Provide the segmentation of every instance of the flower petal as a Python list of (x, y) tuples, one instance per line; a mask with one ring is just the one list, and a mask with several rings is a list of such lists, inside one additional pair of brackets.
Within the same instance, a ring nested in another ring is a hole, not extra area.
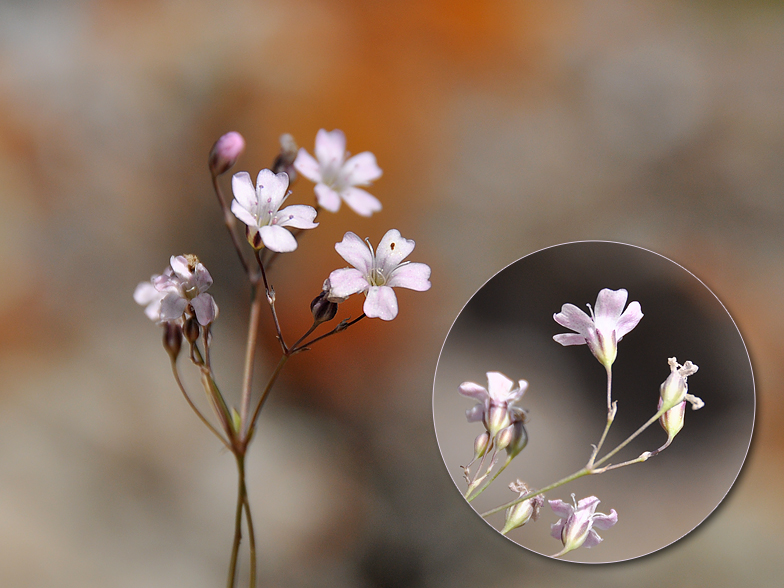
[(394, 269), (387, 281), (387, 285), (391, 287), (402, 287), (418, 291), (427, 291), (431, 286), (429, 279), (431, 273), (431, 269), (427, 264), (421, 263), (407, 263)]
[(133, 296), (135, 302), (140, 305), (147, 305), (154, 301), (162, 299), (162, 294), (153, 286), (151, 282), (140, 282), (135, 289)]
[(582, 545), (582, 547), (589, 548), (593, 547), (597, 545), (604, 540), (597, 534), (595, 530), (589, 529), (587, 536)]
[(594, 328), (593, 320), (588, 315), (573, 304), (567, 303), (562, 306), (561, 312), (553, 315), (554, 320), (559, 324), (575, 331), (587, 337)]
[(382, 238), (377, 248), (376, 257), (377, 265), (384, 275), (390, 276), (393, 271), (415, 248), (415, 241), (403, 238), (397, 229), (390, 229)]
[(206, 326), (215, 319), (216, 309), (217, 308), (211, 295), (209, 294), (201, 294), (193, 299), (190, 303), (196, 315), (197, 320), (202, 326)]
[(466, 410), (466, 418), (468, 422), (475, 422), (482, 421), (485, 413), (485, 409), (483, 404), (476, 404), (471, 408)]
[(354, 187), (349, 187), (341, 192), (340, 194), (347, 205), (351, 208), (358, 214), (369, 217), (375, 212), (381, 211), (382, 207), (381, 202), (376, 198), (364, 190)]
[(458, 392), (462, 395), (474, 399), (480, 402), (488, 401), (490, 397), (487, 389), (473, 382), (467, 381), (459, 385)]
[(378, 166), (374, 154), (368, 151), (349, 158), (344, 165), (342, 170), (347, 177), (349, 183), (353, 185), (366, 185), (382, 176), (382, 171)]
[(581, 345), (587, 343), (586, 339), (583, 335), (579, 334), (559, 334), (552, 336), (554, 340), (564, 346), (575, 345)]
[(600, 321), (605, 322), (602, 319), (617, 321), (626, 303), (628, 296), (627, 290), (621, 289), (615, 291), (605, 288), (599, 292), (594, 310), (596, 321)]
[(551, 536), (559, 540), (562, 540), (562, 534), (566, 519), (563, 518), (551, 525)]
[(271, 250), (277, 252), (290, 252), (296, 250), (297, 246), (297, 242), (294, 236), (288, 230), (276, 225), (264, 226), (260, 228), (261, 238), (265, 246)]
[(351, 295), (367, 290), (370, 286), (363, 273), (356, 269), (349, 268), (335, 270), (330, 273), (328, 280), (330, 287), (330, 296), (338, 298), (346, 298)]
[(340, 195), (331, 188), (323, 183), (319, 183), (315, 186), (314, 190), (316, 194), (318, 205), (330, 212), (336, 212), (340, 209), (341, 202)]
[(262, 169), (257, 176), (257, 182), (256, 191), (260, 207), (267, 212), (276, 211), (286, 198), (289, 184), (289, 179), (287, 174), (283, 172), (276, 174), (268, 169)]
[(187, 260), (184, 256), (180, 255), (181, 256), (171, 256), (170, 261), (170, 265), (175, 274), (180, 278), (184, 279), (188, 279), (192, 276)]
[(232, 191), (235, 199), (241, 207), (253, 213), (258, 211), (258, 201), (256, 191), (254, 188), (249, 174), (245, 171), (236, 173), (232, 177)]
[(290, 226), (302, 229), (311, 229), (317, 227), (318, 223), (313, 222), (317, 213), (313, 207), (305, 205), (292, 205), (278, 212), (275, 216), (275, 221), (278, 226)]
[(349, 231), (344, 236), (343, 240), (335, 245), (335, 249), (341, 256), (346, 261), (352, 265), (361, 272), (364, 276), (368, 276), (373, 266), (374, 257), (367, 244), (363, 241), (354, 233)]
[(315, 183), (321, 182), (322, 176), (319, 164), (304, 148), (300, 148), (297, 156), (293, 164), (294, 168), (305, 177)]
[(600, 530), (606, 530), (616, 524), (618, 520), (617, 512), (613, 509), (612, 509), (609, 515), (607, 515), (600, 513), (595, 514), (593, 518), (593, 527), (594, 527)]
[(162, 299), (161, 303), (160, 316), (161, 320), (172, 320), (180, 318), (183, 314), (187, 305), (187, 300), (175, 293), (169, 293)]
[(242, 205), (236, 198), (231, 204), (231, 211), (240, 221), (249, 226), (254, 227), (259, 226), (259, 221), (254, 215), (245, 208)]
[(635, 327), (640, 321), (643, 316), (639, 302), (633, 300), (620, 317), (616, 326), (616, 337), (618, 341)]
[(563, 519), (567, 519), (574, 511), (574, 507), (570, 504), (558, 499), (554, 500), (550, 500), (548, 501), (551, 507), (555, 514)]
[(346, 141), (344, 133), (340, 130), (335, 130), (328, 132), (324, 129), (320, 129), (317, 134), (315, 142), (315, 155), (322, 168), (327, 165), (337, 161), (342, 162), (345, 154), (345, 147)]
[(489, 397), (493, 400), (499, 402), (507, 402), (510, 396), (515, 383), (505, 375), (499, 372), (487, 372), (488, 386)]
[(387, 286), (377, 286), (369, 288), (367, 297), (363, 306), (363, 310), (367, 317), (372, 318), (377, 317), (387, 321), (394, 319), (398, 313), (398, 306), (396, 296), (393, 289)]

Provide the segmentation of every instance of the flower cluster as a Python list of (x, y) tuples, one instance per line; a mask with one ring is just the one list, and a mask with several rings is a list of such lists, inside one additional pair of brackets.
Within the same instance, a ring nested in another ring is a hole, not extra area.
[(613, 508), (609, 514), (598, 513), (594, 512), (600, 501), (596, 496), (590, 496), (577, 501), (572, 493), (573, 506), (558, 499), (548, 501), (555, 514), (561, 518), (555, 523), (551, 525), (551, 536), (562, 541), (563, 549), (552, 557), (558, 557), (582, 546), (589, 548), (597, 545), (603, 540), (594, 529), (606, 530), (616, 524), (618, 519), (617, 512)]

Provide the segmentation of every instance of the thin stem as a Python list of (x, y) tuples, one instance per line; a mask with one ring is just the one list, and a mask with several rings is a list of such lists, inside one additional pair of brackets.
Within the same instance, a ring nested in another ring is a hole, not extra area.
[(255, 588), (256, 584), (257, 564), (257, 560), (255, 539), (255, 535), (250, 507), (249, 499), (247, 495), (247, 488), (244, 481), (244, 474), (243, 477), (244, 502), (246, 519), (248, 530), (250, 557), (250, 573), (249, 584), (250, 588)]
[(504, 464), (491, 479), (482, 486), (474, 495), (467, 499), (469, 503), (481, 494), (489, 485), (493, 483), (498, 476), (502, 473), (511, 462), (512, 458), (509, 456)]
[(235, 514), (235, 529), (227, 584), (227, 588), (234, 588), (241, 535), (242, 512), (245, 496), (244, 465), (244, 455), (235, 454), (238, 470), (238, 489), (237, 504)]
[(275, 294), (274, 289), (269, 286), (263, 262), (258, 250), (255, 250), (255, 257), (258, 263), (263, 281), (266, 295), (271, 311), (277, 334), (277, 337), (284, 353), (288, 353), (288, 349), (284, 341), (281, 330), (275, 307)]
[(483, 517), (483, 518), (501, 511), (538, 494), (543, 494), (577, 479), (593, 473), (586, 468), (584, 468), (550, 485), (538, 490), (533, 490), (505, 504), (490, 510), (480, 515)]
[(250, 408), (252, 383), (257, 342), (260, 323), (261, 309), (263, 297), (262, 289), (256, 284), (254, 299), (251, 308), (250, 313), (243, 379), (240, 410), (241, 421), (244, 427), (247, 422), (247, 418)]
[(629, 437), (601, 459), (594, 464), (597, 466), (603, 464), (627, 445), (634, 439), (662, 416), (665, 412), (673, 407), (674, 403), (671, 405), (664, 404), (660, 410), (643, 425)]
[(206, 418), (195, 405), (188, 394), (180, 378), (176, 364), (176, 360), (172, 359), (171, 362), (172, 369), (175, 380), (183, 395), (186, 401), (202, 422), (228, 449), (231, 449), (231, 445), (220, 433)]
[(249, 422), (245, 438), (242, 445), (247, 446), (252, 438), (256, 420), (278, 376), (282, 370), (290, 355), (283, 354), (270, 377), (265, 388), (262, 393), (257, 405)]
[(211, 174), (213, 187), (219, 202), (219, 204), (223, 213), (224, 223), (229, 233), (233, 245), (237, 253), (245, 273), (254, 281), (250, 268), (244, 256), (238, 239), (235, 231), (236, 219), (227, 204), (220, 187), (216, 175)]
[(612, 369), (611, 364), (606, 366), (607, 380), (607, 410), (609, 415), (612, 411), (612, 400), (611, 395), (612, 397), (611, 389), (612, 391)]
[(290, 354), (301, 351), (319, 341), (344, 330), (360, 321), (367, 316), (363, 313), (357, 318), (348, 322), (345, 320), (341, 321), (333, 330), (329, 332), (300, 345), (290, 349)]

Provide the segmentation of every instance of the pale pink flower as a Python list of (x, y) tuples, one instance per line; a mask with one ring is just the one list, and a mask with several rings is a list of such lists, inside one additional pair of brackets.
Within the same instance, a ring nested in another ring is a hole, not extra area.
[(616, 524), (618, 519), (616, 511), (612, 509), (609, 515), (595, 512), (600, 500), (594, 496), (586, 497), (575, 503), (575, 494), (572, 495), (574, 506), (557, 499), (548, 501), (552, 509), (561, 519), (551, 526), (551, 535), (555, 538), (561, 540), (564, 547), (560, 552), (552, 557), (558, 557), (582, 546), (589, 548), (597, 545), (603, 540), (593, 529), (606, 530)]
[(667, 443), (659, 451), (667, 447), (684, 426), (685, 410), (687, 402), (692, 405), (692, 410), (697, 410), (703, 407), (704, 403), (700, 398), (688, 393), (687, 378), (697, 372), (698, 366), (687, 360), (682, 366), (678, 363), (675, 357), (667, 359), (672, 372), (660, 387), (659, 411), (664, 405), (673, 406), (660, 417), (659, 422), (668, 435)]
[(330, 212), (338, 212), (342, 200), (356, 212), (364, 217), (381, 210), (382, 206), (378, 199), (356, 186), (367, 186), (382, 175), (382, 171), (377, 165), (375, 156), (370, 152), (363, 152), (350, 158), (346, 150), (346, 141), (344, 133), (339, 130), (327, 131), (322, 129), (317, 132), (315, 144), (315, 159), (302, 147), (294, 163), (295, 169), (310, 180), (316, 183), (315, 191), (319, 205)]
[(180, 319), (186, 311), (195, 315), (198, 321), (202, 326), (206, 326), (216, 318), (218, 310), (213, 298), (205, 292), (212, 284), (212, 278), (203, 264), (193, 254), (183, 256), (172, 256), (170, 260), (170, 267), (161, 275), (153, 277), (152, 284), (163, 296), (160, 305), (160, 320), (167, 321)]
[(606, 367), (612, 366), (617, 354), (617, 343), (637, 325), (643, 316), (639, 303), (634, 301), (623, 311), (629, 293), (624, 289), (615, 290), (603, 289), (598, 294), (595, 308), (589, 307), (592, 316), (589, 316), (573, 304), (564, 304), (560, 313), (554, 314), (553, 318), (559, 324), (577, 332), (573, 333), (554, 335), (554, 340), (564, 346), (586, 344), (597, 359)]
[(431, 286), (429, 279), (432, 270), (427, 264), (402, 261), (414, 250), (415, 241), (403, 238), (398, 230), (392, 229), (385, 234), (375, 253), (369, 241), (365, 242), (352, 232), (347, 232), (342, 241), (334, 245), (337, 251), (353, 268), (336, 269), (332, 272), (323, 286), (329, 300), (335, 302), (341, 302), (354, 293), (366, 292), (366, 298), (362, 309), (366, 316), (372, 318), (377, 317), (388, 321), (394, 319), (398, 313), (398, 303), (393, 287), (402, 287), (418, 291), (427, 291)]
[(166, 293), (158, 291), (152, 283), (159, 275), (154, 275), (149, 282), (140, 282), (137, 286), (133, 295), (135, 302), (145, 307), (145, 313), (151, 321), (161, 322), (161, 303)]
[(513, 405), (523, 397), (529, 383), (525, 380), (519, 380), (517, 384), (500, 372), (487, 372), (488, 386), (487, 388), (473, 382), (468, 381), (461, 383), (458, 389), (460, 394), (473, 399), (479, 403), (465, 412), (468, 422), (482, 421), (491, 438), (495, 437), (498, 432), (513, 424), (513, 422), (524, 421), (524, 410)]
[(232, 179), (232, 188), (234, 196), (231, 206), (231, 210), (237, 218), (247, 225), (247, 237), (253, 248), (260, 249), (265, 246), (274, 252), (289, 252), (297, 249), (297, 242), (294, 236), (282, 227), (290, 227), (302, 229), (313, 229), (319, 224), (314, 222), (316, 211), (313, 207), (302, 205), (294, 205), (278, 210), (288, 196), (289, 177), (284, 173), (274, 174), (271, 170), (265, 169), (259, 172), (255, 190), (248, 172), (235, 173)]

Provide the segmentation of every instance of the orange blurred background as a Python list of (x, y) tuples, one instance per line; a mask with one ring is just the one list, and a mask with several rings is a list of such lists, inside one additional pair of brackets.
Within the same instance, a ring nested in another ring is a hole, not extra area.
[[(239, 388), (249, 296), (211, 191), (205, 159), (214, 140), (229, 129), (242, 132), (249, 146), (235, 168), (255, 174), (275, 159), (279, 134), (289, 132), (311, 153), (318, 128), (345, 130), (349, 151), (373, 151), (385, 175), (370, 189), (385, 209), (367, 220), (342, 207), (277, 264), (273, 278), (282, 322), (292, 335), (310, 324), (307, 306), (330, 271), (344, 264), (332, 247), (348, 229), (376, 243), (389, 227), (418, 242), (411, 259), (432, 265), (432, 290), (399, 293), (400, 317), (390, 323), (369, 319), (292, 362), (266, 407), (248, 466), (264, 586), (536, 586), (773, 585), (782, 572), (783, 481), (784, 270), (784, 3), (769, 1), (544, 2), (390, 1), (33, 0), (4, 2), (0, 9), (0, 351), (0, 582), (4, 586), (217, 586), (226, 581), (236, 487), (232, 461), (189, 411), (171, 379), (158, 332), (131, 298), (135, 284), (164, 269), (170, 254), (195, 253), (211, 271), (221, 316), (215, 327), (214, 364), (223, 390)], [(431, 421), (432, 380), (441, 344), (463, 304), (495, 271), (541, 247), (582, 239), (618, 240), (648, 248), (677, 261), (705, 282), (728, 308), (745, 339), (756, 372), (758, 421), (747, 465), (723, 506), (687, 539), (656, 555), (625, 564), (587, 567), (548, 561), (501, 538), (464, 504), (441, 460)], [(266, 321), (259, 374), (275, 365), (276, 344)], [(313, 186), (302, 178), (290, 202), (311, 203)], [(358, 300), (340, 311), (357, 315)]]

